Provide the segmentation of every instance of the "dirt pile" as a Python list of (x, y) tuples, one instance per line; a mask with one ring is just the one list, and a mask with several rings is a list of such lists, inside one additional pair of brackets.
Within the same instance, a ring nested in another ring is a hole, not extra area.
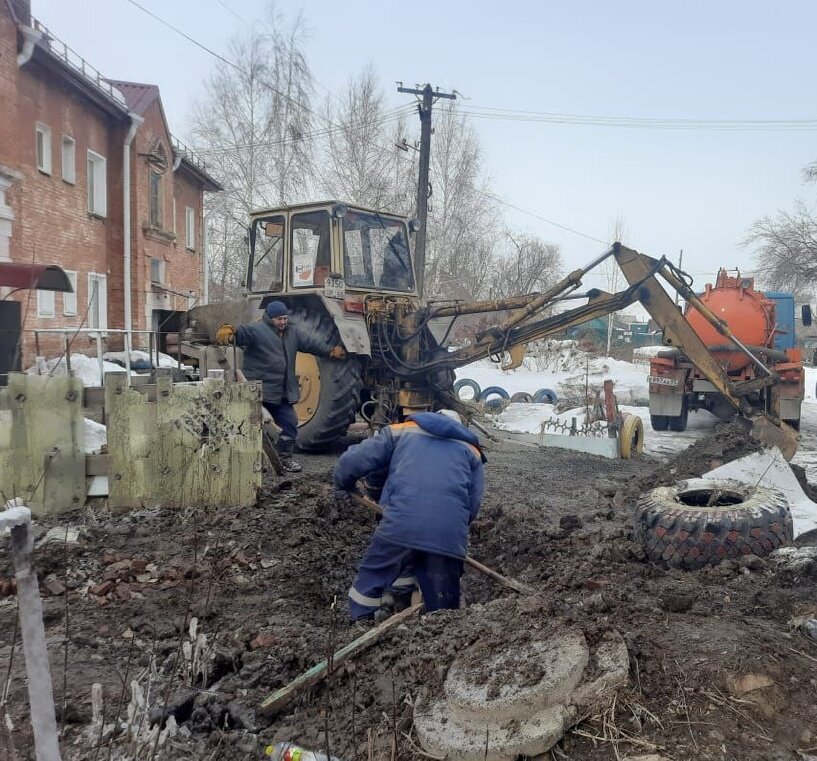
[[(265, 697), (365, 631), (347, 623), (345, 593), (376, 521), (361, 507), (340, 508), (328, 499), (330, 457), (305, 457), (306, 472), (285, 490), (271, 489), (255, 509), (207, 513), (147, 511), (116, 517), (99, 508), (42, 521), (43, 530), (67, 523), (80, 530), (75, 544), (49, 544), (36, 550), (56, 697), (67, 726), (62, 757), (73, 760), (101, 757), (126, 758), (134, 742), (92, 724), (91, 685), (102, 684), (107, 727), (126, 716), (134, 680), (149, 697), (146, 726), (172, 714), (180, 728), (157, 752), (157, 759), (259, 759), (266, 743), (288, 740), (330, 751), (344, 759), (390, 759), (395, 738), (397, 759), (421, 759), (411, 730), (413, 705), (420, 693), (437, 693), (454, 658), (463, 652), (475, 664), (501, 648), (512, 647), (573, 626), (593, 644), (614, 628), (623, 634), (630, 653), (630, 684), (615, 703), (590, 716), (558, 746), (558, 759), (611, 759), (648, 751), (688, 759), (797, 759), (796, 751), (817, 746), (817, 646), (790, 623), (817, 613), (812, 581), (768, 561), (747, 569), (733, 563), (689, 574), (645, 565), (629, 539), (632, 485), (659, 482), (654, 461), (613, 461), (561, 450), (505, 447), (490, 454), (484, 508), (472, 528), (472, 556), (540, 590), (537, 597), (523, 598), (468, 570), (462, 583), (469, 607), (413, 619), (341, 668), (324, 685), (300, 695), (275, 718), (260, 716), (255, 709)], [(18, 754), (23, 759), (30, 744), (22, 655), (14, 622), (14, 597), (0, 600), (0, 668), (11, 673), (9, 704)], [(679, 459), (674, 477), (731, 449), (729, 436), (719, 445)], [(0, 578), (11, 575), (6, 556), (0, 560)], [(492, 685), (501, 675), (485, 674)]]

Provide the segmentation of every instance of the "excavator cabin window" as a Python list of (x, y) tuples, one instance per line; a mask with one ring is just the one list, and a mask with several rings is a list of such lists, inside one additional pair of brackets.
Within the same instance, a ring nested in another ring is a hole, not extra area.
[(344, 264), (344, 279), (347, 286), (352, 287), (402, 291), (411, 291), (414, 287), (414, 278), (405, 225), (401, 220), (386, 218), (379, 214), (349, 211), (343, 218)]
[(324, 282), (330, 271), (331, 259), (330, 230), (330, 220), (328, 212), (321, 210), (292, 215), (291, 266), (291, 281), (294, 288), (323, 286)]
[(251, 229), (251, 239), (252, 255), (250, 275), (249, 290), (253, 292), (277, 292), (283, 290), (285, 223), (285, 218), (282, 214), (255, 220)]

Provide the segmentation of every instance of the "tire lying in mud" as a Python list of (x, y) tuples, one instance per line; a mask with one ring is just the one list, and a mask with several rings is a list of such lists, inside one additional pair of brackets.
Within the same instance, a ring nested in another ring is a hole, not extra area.
[(724, 560), (753, 555), (763, 557), (792, 540), (793, 530), (791, 514), (785, 498), (776, 490), (726, 479), (695, 478), (683, 481), (673, 486), (656, 488), (641, 498), (637, 504), (634, 521), (634, 541), (642, 546), (648, 559), (669, 567), (693, 570), (717, 565)]

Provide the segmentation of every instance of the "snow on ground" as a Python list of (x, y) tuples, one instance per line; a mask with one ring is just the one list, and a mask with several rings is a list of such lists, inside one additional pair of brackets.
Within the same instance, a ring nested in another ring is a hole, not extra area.
[(646, 366), (604, 357), (592, 357), (578, 349), (575, 341), (549, 341), (538, 356), (527, 356), (520, 367), (515, 370), (503, 371), (499, 364), (484, 360), (466, 366), (457, 370), (457, 379), (470, 379), (476, 381), (483, 390), (491, 386), (501, 386), (511, 395), (517, 392), (526, 392), (532, 394), (543, 388), (554, 390), (560, 398), (583, 397), (586, 376), (590, 386), (600, 387), (604, 380), (609, 378), (614, 380), (616, 393), (619, 403), (631, 403), (646, 402), (648, 394), (646, 379), (648, 372)]
[(84, 418), (85, 432), (85, 450), (86, 454), (95, 454), (100, 452), (103, 445), (107, 445), (107, 430), (105, 425), (96, 422), (90, 419)]
[[(99, 362), (96, 357), (89, 357), (83, 354), (71, 353), (70, 358), (71, 369), (75, 376), (81, 379), (85, 387), (102, 385), (102, 376), (100, 372)], [(66, 375), (67, 366), (64, 357), (60, 358), (53, 358), (45, 360), (45, 372), (54, 375)], [(123, 372), (123, 366), (103, 360), (103, 372), (106, 374), (110, 372)], [(37, 367), (33, 366), (25, 371), (30, 374), (37, 374)]]
[[(178, 360), (170, 355), (159, 352), (154, 354), (153, 361), (154, 368), (157, 364), (158, 358), (158, 367), (163, 368), (174, 368), (178, 367)], [(132, 367), (138, 363), (148, 367), (150, 364), (150, 353), (139, 350), (131, 350), (130, 355), (130, 360)], [(125, 366), (126, 353), (122, 351), (120, 352), (106, 352), (103, 356), (104, 359)], [(185, 370), (193, 370), (191, 366), (182, 364), (181, 368)]]
[[(457, 370), (457, 379), (468, 378), (476, 381), (484, 389), (490, 386), (500, 386), (511, 394), (522, 391), (532, 394), (541, 387), (555, 390), (561, 398), (574, 396), (577, 389), (582, 396), (588, 355), (577, 348), (573, 341), (551, 341), (539, 356), (526, 357), (521, 368), (504, 373), (497, 364), (485, 360)], [(648, 371), (644, 364), (635, 364), (607, 358), (589, 359), (590, 385), (597, 387), (607, 378), (613, 379), (620, 409), (643, 418), (645, 437), (645, 452), (662, 460), (684, 449), (714, 427), (718, 419), (703, 409), (689, 414), (687, 430), (681, 433), (671, 431), (661, 432), (653, 431), (650, 424), (646, 378)], [(804, 467), (811, 482), (817, 482), (817, 368), (805, 367), (805, 397), (802, 408), (800, 446), (792, 462)], [(583, 407), (556, 414), (552, 405), (510, 404), (502, 413), (492, 418), (494, 425), (504, 431), (539, 435), (543, 420), (555, 417), (568, 424), (575, 415), (579, 426), (585, 421)]]

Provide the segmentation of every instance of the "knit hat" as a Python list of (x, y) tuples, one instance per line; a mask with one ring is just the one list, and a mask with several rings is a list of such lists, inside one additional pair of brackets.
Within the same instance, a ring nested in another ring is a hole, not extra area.
[(265, 311), (266, 316), (271, 319), (274, 318), (288, 315), (288, 308), (282, 301), (272, 301), (267, 304)]

